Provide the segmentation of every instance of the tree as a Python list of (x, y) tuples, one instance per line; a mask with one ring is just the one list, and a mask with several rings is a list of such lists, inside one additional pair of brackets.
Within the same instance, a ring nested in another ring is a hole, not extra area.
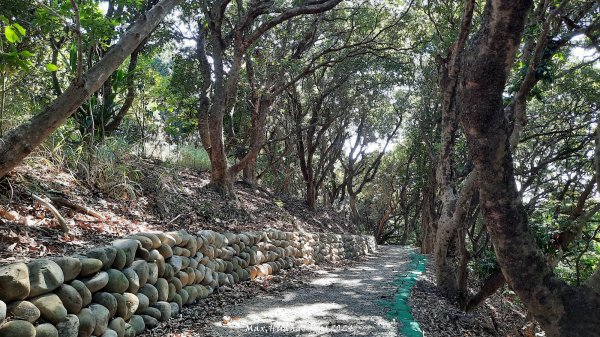
[(505, 278), (549, 336), (596, 336), (600, 319), (600, 295), (587, 287), (571, 287), (555, 276), (538, 247), (529, 229), (526, 212), (518, 195), (514, 175), (514, 168), (509, 139), (512, 132), (505, 117), (502, 96), (525, 23), (531, 1), (518, 2), (495, 0), (489, 0), (486, 4), (480, 28), (467, 46), (461, 72), (461, 81), (457, 89), (461, 124), (469, 145), (469, 151), (479, 177), (479, 189), (483, 214), (497, 258)]
[(83, 102), (96, 92), (113, 72), (144, 40), (177, 4), (179, 0), (162, 0), (133, 24), (121, 38), (117, 44), (97, 63), (82, 76), (77, 78), (68, 88), (40, 113), (31, 118), (28, 122), (9, 131), (2, 140), (0, 147), (0, 177), (5, 175), (16, 166), (71, 115), (79, 108)]
[[(348, 91), (342, 87), (347, 84), (349, 76), (340, 74), (341, 68), (330, 68), (316, 72), (313, 76), (302, 81), (298, 85), (289, 90), (291, 118), (294, 122), (296, 150), (302, 175), (306, 186), (305, 193), (306, 203), (311, 210), (315, 209), (319, 191), (325, 179), (334, 168), (334, 164), (341, 153), (345, 141), (348, 136), (346, 132), (349, 122), (346, 112), (349, 107), (350, 101), (347, 95)], [(310, 93), (310, 95), (301, 95), (301, 93)]]
[[(440, 286), (450, 298), (458, 299), (459, 306), (464, 308), (468, 301), (466, 288), (468, 253), (465, 238), (466, 220), (469, 216), (469, 209), (477, 209), (474, 203), (477, 180), (476, 172), (472, 170), (471, 158), (461, 158), (457, 146), (462, 146), (462, 136), (457, 128), (458, 116), (456, 109), (456, 84), (463, 54), (463, 46), (469, 33), (469, 12), (473, 10), (474, 2), (467, 1), (465, 5), (462, 24), (458, 39), (449, 50), (446, 57), (437, 57), (440, 68), (440, 88), (442, 93), (441, 148), (438, 159), (437, 179), (442, 207), (438, 218), (435, 250), (436, 254), (436, 275)], [(557, 56), (561, 56), (561, 49), (569, 44), (573, 36), (586, 35), (593, 41), (596, 28), (594, 23), (588, 19), (594, 9), (590, 4), (567, 6), (567, 2), (562, 2), (560, 6), (552, 7), (546, 2), (540, 2), (532, 13), (522, 45), (522, 52), (511, 77), (507, 95), (510, 98), (504, 101), (506, 115), (512, 117), (512, 125), (510, 141), (512, 151), (516, 150), (521, 138), (522, 131), (526, 124), (525, 110), (528, 99), (536, 94), (538, 82), (552, 79), (552, 64)], [(498, 287), (503, 284), (495, 281), (497, 279), (493, 273), (489, 280)]]
[[(342, 0), (325, 0), (305, 3), (280, 10), (275, 8), (274, 3), (270, 1), (261, 1), (245, 4), (241, 1), (236, 2), (234, 13), (227, 17), (230, 1), (219, 0), (205, 3), (202, 7), (204, 20), (198, 23), (197, 53), (203, 77), (203, 84), (200, 91), (199, 116), (199, 129), (203, 145), (210, 156), (212, 169), (210, 186), (225, 196), (234, 197), (233, 177), (243, 169), (242, 165), (229, 165), (223, 137), (223, 119), (233, 106), (236, 98), (244, 56), (247, 51), (267, 32), (278, 25), (300, 15), (321, 13), (334, 7)], [(254, 156), (252, 150), (246, 156)], [(209, 60), (209, 54), (212, 60), (212, 68)], [(242, 158), (240, 162), (250, 161)]]

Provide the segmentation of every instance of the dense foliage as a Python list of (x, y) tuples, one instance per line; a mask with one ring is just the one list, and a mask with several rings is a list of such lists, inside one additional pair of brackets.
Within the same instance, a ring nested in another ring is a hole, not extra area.
[[(380, 243), (415, 244), (428, 253), (435, 252), (437, 223), (445, 212), (453, 213), (455, 236), (467, 273), (482, 282), (499, 271), (477, 193), (469, 194), (474, 166), (458, 119), (446, 120), (453, 107), (452, 68), (456, 51), (482, 24), (483, 16), (474, 15), (464, 30), (465, 17), (483, 11), (484, 2), (412, 1), (185, 1), (141, 44), (35, 153), (36, 158), (44, 157), (115, 195), (135, 198), (137, 173), (130, 157), (155, 157), (177, 167), (211, 171), (212, 187), (234, 198), (232, 180), (243, 179), (246, 183), (262, 185), (277, 193), (305, 198), (309, 208), (330, 207), (341, 211), (363, 231), (374, 235)], [(557, 275), (572, 285), (582, 285), (600, 263), (599, 141), (600, 77), (600, 7), (597, 1), (541, 1), (531, 10), (503, 96), (506, 115), (514, 129), (510, 139), (518, 190), (538, 245)], [(137, 0), (21, 1), (0, 0), (0, 135), (21, 124), (46, 107), (111, 51), (134, 21), (158, 2)], [(438, 260), (455, 253), (436, 251)]]

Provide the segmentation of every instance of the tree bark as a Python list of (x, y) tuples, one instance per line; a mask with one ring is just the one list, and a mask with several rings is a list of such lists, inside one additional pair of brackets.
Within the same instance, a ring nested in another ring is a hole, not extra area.
[[(467, 291), (463, 270), (466, 271), (463, 265), (466, 261), (464, 245), (464, 235), (459, 222), (463, 217), (455, 215), (464, 204), (459, 204), (459, 199), (466, 204), (471, 198), (457, 192), (458, 181), (454, 174), (454, 166), (453, 157), (458, 126), (458, 119), (456, 93), (463, 51), (471, 26), (475, 2), (474, 0), (467, 0), (465, 4), (461, 22), (461, 26), (457, 41), (452, 46), (447, 57), (440, 65), (440, 87), (442, 94), (442, 101), (441, 142), (436, 177), (441, 205), (441, 210), (437, 224), (437, 230), (434, 247), (437, 285), (450, 300), (458, 300), (459, 306), (464, 307), (466, 301)], [(465, 183), (466, 193), (471, 193), (474, 188), (475, 179), (471, 179), (469, 184)], [(465, 213), (460, 211), (461, 215)]]
[(433, 168), (428, 176), (427, 185), (422, 189), (421, 223), (422, 238), (421, 245), (421, 253), (425, 254), (429, 254), (433, 253), (436, 238), (437, 226), (434, 219), (435, 219), (434, 209), (435, 205), (435, 173)]
[(250, 147), (247, 154), (235, 164), (229, 168), (230, 175), (233, 177), (237, 175), (240, 171), (244, 170), (244, 180), (251, 185), (255, 185), (257, 182), (256, 168), (258, 155), (264, 143), (265, 135), (266, 120), (273, 102), (273, 99), (267, 95), (265, 95), (259, 99), (252, 115), (252, 131), (250, 143)]
[(504, 114), (502, 96), (510, 68), (513, 62), (527, 15), (531, 6), (531, 1), (488, 0), (480, 28), (469, 47), (464, 60), (461, 83), (458, 88), (461, 122), (467, 138), (470, 153), (479, 176), (480, 195), (483, 214), (498, 261), (507, 282), (517, 294), (545, 331), (548, 336), (596, 336), (600, 328), (600, 295), (586, 287), (571, 287), (555, 276), (538, 247), (528, 225), (527, 216), (517, 191), (509, 140), (511, 131)]
[(356, 199), (356, 194), (354, 193), (350, 193), (348, 194), (349, 206), (351, 213), (351, 222), (357, 225), (360, 225), (360, 216), (357, 208)]
[(501, 270), (499, 269), (491, 274), (484, 282), (478, 293), (470, 298), (465, 311), (471, 311), (476, 308), (482, 303), (490, 296), (492, 295), (505, 284), (505, 280)]
[(132, 25), (119, 41), (102, 59), (86, 72), (78, 85), (74, 83), (58, 97), (43, 111), (33, 117), (27, 122), (8, 132), (0, 144), (0, 177), (4, 176), (17, 165), (38, 146), (72, 114), (87, 99), (98, 90), (113, 72), (143, 41), (172, 9), (178, 4), (180, 0), (162, 0)]
[(126, 97), (124, 101), (116, 115), (108, 122), (104, 128), (104, 132), (108, 135), (112, 134), (118, 129), (127, 113), (128, 113), (134, 101), (136, 94), (135, 88), (134, 73), (136, 69), (139, 55), (143, 43), (130, 55), (130, 61), (128, 66), (127, 79), (127, 92)]
[(198, 25), (198, 33), (196, 54), (200, 65), (200, 69), (202, 76), (202, 84), (200, 90), (200, 101), (198, 107), (198, 129), (202, 144), (209, 157), (211, 157), (212, 148), (210, 139), (209, 120), (209, 116), (210, 100), (208, 96), (208, 92), (211, 85), (211, 69), (206, 52), (206, 31), (203, 24), (199, 22)]
[(466, 276), (467, 254), (465, 244), (465, 233), (463, 224), (467, 215), (472, 197), (477, 190), (477, 175), (475, 171), (472, 171), (465, 180), (464, 185), (459, 198), (453, 201), (452, 210), (454, 211), (450, 214), (442, 215), (438, 223), (438, 227), (435, 244), (435, 254), (436, 278), (439, 286), (446, 294), (450, 299), (456, 300), (460, 308), (465, 309), (468, 298)]
[(307, 205), (310, 210), (315, 210), (316, 208), (316, 196), (317, 198), (316, 192), (317, 194), (316, 189), (314, 181), (314, 179), (310, 179), (306, 181), (306, 199)]

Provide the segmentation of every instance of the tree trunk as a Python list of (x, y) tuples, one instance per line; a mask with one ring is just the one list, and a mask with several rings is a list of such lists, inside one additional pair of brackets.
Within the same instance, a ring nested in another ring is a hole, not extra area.
[(587, 287), (571, 287), (553, 274), (528, 227), (527, 216), (517, 191), (509, 142), (510, 127), (503, 111), (503, 92), (531, 3), (526, 1), (488, 0), (480, 29), (475, 36), (464, 61), (461, 84), (458, 88), (461, 122), (466, 135), (470, 153), (479, 176), (479, 184), (482, 212), (500, 266), (507, 282), (546, 332), (546, 336), (597, 336), (600, 326), (600, 295)]
[(257, 158), (251, 158), (248, 162), (246, 166), (243, 170), (243, 178), (244, 182), (245, 182), (251, 186), (256, 186), (258, 182), (257, 177)]
[(306, 202), (309, 209), (314, 211), (316, 208), (316, 196), (317, 198), (316, 191), (316, 187), (314, 181), (311, 176), (311, 179), (306, 180)]
[(202, 24), (198, 24), (198, 31), (196, 55), (199, 62), (203, 81), (200, 90), (200, 99), (197, 112), (198, 112), (198, 129), (202, 144), (210, 159), (211, 155), (212, 149), (210, 138), (209, 119), (210, 100), (208, 96), (208, 92), (212, 82), (211, 79), (211, 67), (206, 54), (206, 36), (207, 32)]
[(230, 174), (225, 149), (222, 129), (223, 131), (223, 114), (213, 110), (219, 110), (219, 105), (214, 104), (209, 120), (211, 152), (210, 156), (211, 162), (211, 179), (208, 187), (216, 191), (223, 196), (229, 198), (235, 198), (235, 195), (233, 185), (233, 178)]
[(247, 154), (228, 170), (233, 178), (242, 170), (243, 170), (244, 181), (254, 186), (257, 182), (257, 158), (264, 143), (267, 114), (269, 114), (273, 99), (269, 97), (261, 97), (254, 110), (252, 116), (252, 132), (250, 142), (250, 148)]
[(162, 0), (133, 24), (116, 45), (112, 47), (108, 53), (85, 74), (79, 83), (73, 84), (50, 104), (45, 110), (31, 118), (28, 122), (23, 124), (7, 133), (0, 143), (0, 177), (4, 176), (15, 167), (30, 153), (38, 146), (55, 130), (62, 125), (67, 118), (87, 99), (96, 92), (120, 64), (135, 50), (180, 0)]
[(136, 94), (135, 88), (134, 73), (137, 67), (138, 57), (143, 43), (130, 55), (130, 61), (128, 66), (127, 81), (127, 94), (125, 99), (122, 105), (117, 113), (112, 120), (109, 121), (104, 128), (104, 132), (108, 135), (112, 134), (118, 129), (127, 113), (128, 113), (134, 101)]
[(423, 196), (421, 212), (421, 253), (425, 254), (429, 254), (433, 253), (435, 242), (435, 237), (437, 229), (437, 226), (434, 220), (432, 200), (431, 195), (434, 191), (429, 191), (429, 189), (424, 189)]
[(436, 237), (437, 225), (435, 221), (434, 206), (435, 208), (435, 171), (433, 169), (428, 176), (427, 185), (423, 188), (422, 193), (421, 216), (421, 253), (425, 254), (429, 254), (433, 253)]
[(588, 287), (597, 294), (600, 295), (600, 267), (597, 266), (596, 269), (592, 275), (587, 279), (585, 283), (587, 287)]
[(461, 221), (465, 212), (463, 207), (470, 199), (469, 195), (474, 187), (474, 183), (464, 184), (463, 193), (458, 194), (458, 180), (454, 173), (455, 168), (453, 159), (458, 123), (458, 115), (456, 97), (456, 89), (458, 85), (460, 66), (464, 47), (470, 30), (475, 2), (474, 0), (467, 0), (465, 4), (459, 35), (457, 40), (450, 49), (448, 57), (441, 63), (439, 68), (440, 78), (439, 82), (443, 100), (442, 105), (441, 138), (436, 178), (441, 204), (441, 211), (438, 219), (434, 250), (435, 254), (436, 276), (437, 284), (441, 290), (449, 299), (458, 301), (459, 306), (464, 307), (468, 295), (466, 285), (466, 250), (464, 246), (464, 232), (461, 225)]
[(445, 213), (443, 208), (438, 224), (438, 228), (436, 236), (435, 253), (436, 277), (438, 285), (441, 289), (449, 298), (458, 302), (460, 308), (465, 309), (468, 298), (466, 275), (467, 254), (465, 244), (465, 239), (464, 222), (470, 206), (470, 202), (477, 186), (477, 175), (472, 171), (465, 180), (464, 185), (459, 198), (450, 201), (449, 208), (454, 211)]
[(356, 194), (354, 193), (350, 193), (348, 194), (349, 200), (349, 207), (351, 211), (351, 220), (353, 224), (358, 225), (359, 225), (360, 219), (356, 203)]

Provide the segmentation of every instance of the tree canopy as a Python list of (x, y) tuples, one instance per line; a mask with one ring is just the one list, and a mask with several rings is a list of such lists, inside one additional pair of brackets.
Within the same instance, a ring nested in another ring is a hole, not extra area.
[[(514, 291), (549, 336), (591, 336), (600, 323), (600, 126), (600, 6), (598, 1), (459, 1), (223, 0), (190, 1), (166, 0), (0, 0), (0, 176), (6, 177), (32, 153), (52, 153), (48, 157), (92, 180), (94, 167), (100, 164), (99, 146), (119, 147), (115, 152), (158, 158), (168, 163), (210, 172), (210, 188), (235, 201), (237, 181), (281, 195), (302, 197), (310, 209), (331, 208), (344, 213), (362, 232), (374, 235), (378, 243), (414, 245), (434, 257), (438, 287), (463, 310), (472, 310), (505, 284)], [(474, 292), (466, 285), (475, 278), (482, 287)]]

